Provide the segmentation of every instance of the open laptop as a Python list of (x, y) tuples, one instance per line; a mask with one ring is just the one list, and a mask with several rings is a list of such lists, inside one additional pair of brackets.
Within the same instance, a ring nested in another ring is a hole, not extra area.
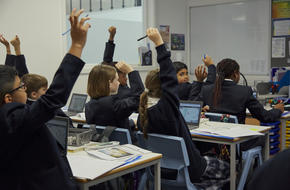
[(87, 95), (85, 94), (81, 94), (73, 93), (71, 99), (67, 112), (64, 113), (68, 116), (75, 116), (79, 113), (82, 113), (85, 106), (86, 101), (87, 99)]
[(180, 111), (185, 120), (186, 124), (187, 122), (188, 127), (190, 130), (193, 129), (198, 128), (201, 114), (201, 110), (202, 106), (203, 105), (201, 101), (180, 101)]
[(65, 117), (59, 117), (57, 116), (47, 122), (46, 125), (56, 140), (58, 145), (61, 156), (65, 156), (67, 153), (67, 144), (68, 134), (69, 122), (69, 118)]

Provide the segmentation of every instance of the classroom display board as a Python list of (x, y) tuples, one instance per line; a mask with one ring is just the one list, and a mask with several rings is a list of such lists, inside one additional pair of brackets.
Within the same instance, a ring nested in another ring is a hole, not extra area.
[(273, 0), (272, 3), (272, 52), (271, 67), (289, 67), (290, 65), (290, 1), (288, 0)]
[(252, 0), (250, 1), (246, 1), (205, 6), (191, 7), (190, 10), (190, 61), (190, 71), (193, 72), (197, 65), (202, 64), (202, 56), (206, 54), (212, 57), (215, 63), (217, 63), (224, 58), (231, 58), (236, 60), (240, 65), (240, 69), (242, 73), (247, 74), (263, 75), (268, 73), (270, 67), (271, 53), (271, 0)]

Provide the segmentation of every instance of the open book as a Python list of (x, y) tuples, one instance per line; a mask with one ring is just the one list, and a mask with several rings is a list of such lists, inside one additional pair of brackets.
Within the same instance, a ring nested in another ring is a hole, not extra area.
[(144, 155), (150, 153), (151, 151), (146, 150), (130, 144), (126, 144), (124, 145), (118, 145), (100, 149), (88, 148), (83, 151), (68, 154), (67, 157), (71, 167), (74, 176), (79, 178), (94, 179), (100, 176), (105, 173), (110, 171), (118, 167), (126, 165), (136, 161), (140, 159)]

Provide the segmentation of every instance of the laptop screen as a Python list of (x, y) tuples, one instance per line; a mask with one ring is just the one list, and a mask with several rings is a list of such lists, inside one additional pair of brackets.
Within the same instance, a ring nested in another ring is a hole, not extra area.
[(202, 104), (202, 102), (196, 101), (180, 101), (180, 111), (184, 118), (186, 123), (189, 125), (191, 125), (198, 126), (199, 124), (201, 112)]
[(83, 112), (84, 107), (87, 99), (87, 95), (85, 94), (79, 94), (73, 93), (72, 96), (68, 109), (69, 113), (70, 112), (80, 113)]
[(69, 118), (63, 117), (59, 117), (57, 116), (47, 122), (46, 125), (56, 140), (60, 150), (61, 155), (66, 155), (67, 151), (67, 142), (68, 134), (69, 122)]

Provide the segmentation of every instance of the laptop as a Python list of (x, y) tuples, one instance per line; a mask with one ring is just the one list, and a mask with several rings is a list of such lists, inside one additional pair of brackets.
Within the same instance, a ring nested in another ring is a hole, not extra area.
[(81, 94), (73, 93), (71, 99), (67, 112), (64, 113), (68, 116), (75, 116), (79, 113), (82, 113), (85, 106), (86, 101), (87, 99), (87, 95), (85, 94)]
[(179, 108), (182, 115), (185, 120), (186, 123), (190, 131), (191, 130), (199, 127), (199, 123), (201, 114), (201, 111), (203, 103), (200, 101), (180, 101), (180, 108)]
[(69, 122), (69, 118), (65, 117), (59, 117), (57, 116), (47, 122), (46, 125), (56, 140), (58, 145), (61, 156), (66, 156), (67, 152), (67, 144), (68, 134)]

